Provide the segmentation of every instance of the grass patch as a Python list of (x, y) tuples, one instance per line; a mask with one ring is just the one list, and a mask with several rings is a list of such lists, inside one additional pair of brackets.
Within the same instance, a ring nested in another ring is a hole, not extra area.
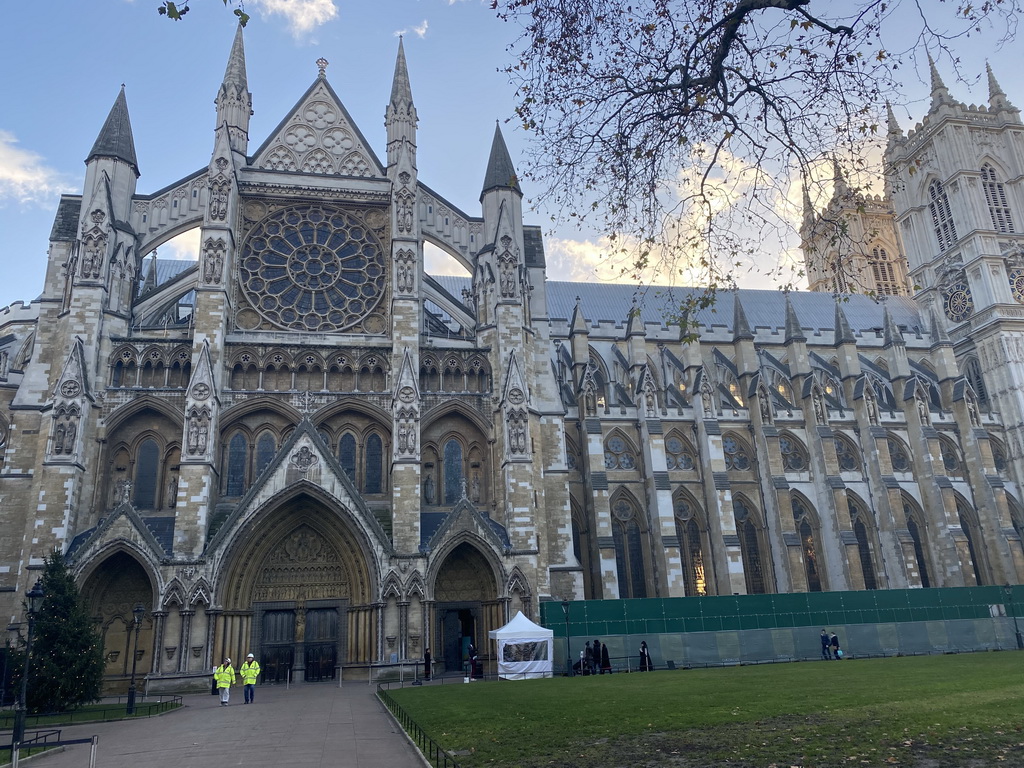
[(709, 766), (911, 766), (915, 768), (977, 768), (999, 764), (1024, 765), (1024, 706), (1021, 693), (1023, 654), (1009, 652), (765, 665), (515, 682), (501, 681), (392, 690), (391, 695), (425, 731), (464, 767), (537, 768), (608, 768), (646, 766), (702, 767)]
[[(163, 711), (169, 711), (182, 706), (177, 702), (136, 702), (134, 715), (126, 715), (126, 704), (98, 704), (86, 705), (72, 711), (37, 716), (29, 713), (26, 720), (26, 729), (31, 730), (40, 727), (67, 725), (89, 722), (98, 722), (143, 717), (150, 717)], [(0, 730), (9, 730), (13, 728), (14, 716), (13, 710), (0, 711)]]

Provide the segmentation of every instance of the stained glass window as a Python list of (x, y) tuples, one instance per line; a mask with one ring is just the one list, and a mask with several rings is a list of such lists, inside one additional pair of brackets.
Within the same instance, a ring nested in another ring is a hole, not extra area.
[(643, 552), (642, 533), (636, 518), (636, 510), (633, 504), (621, 497), (613, 506), (613, 533), (620, 598), (641, 598), (647, 596)]
[(276, 452), (276, 442), (274, 437), (270, 432), (266, 432), (257, 440), (256, 463), (256, 476), (258, 477), (269, 465), (273, 459)]
[(146, 439), (139, 448), (136, 466), (134, 493), (134, 504), (139, 509), (152, 509), (156, 507), (156, 493), (159, 465), (159, 447), (154, 439)]
[(731, 434), (727, 434), (723, 438), (722, 442), (726, 466), (727, 470), (745, 471), (750, 469), (750, 459), (746, 448), (741, 441)]
[(242, 496), (245, 490), (245, 474), (247, 455), (247, 442), (243, 434), (239, 432), (230, 439), (228, 450), (226, 496), (231, 497)]
[(446, 504), (455, 504), (462, 498), (462, 486), (464, 474), (462, 445), (455, 439), (451, 439), (444, 445), (444, 498)]
[(612, 436), (607, 442), (605, 448), (605, 467), (608, 469), (617, 469), (630, 470), (636, 468), (636, 457), (631, 448), (624, 439), (618, 436)]
[(346, 473), (354, 483), (356, 474), (356, 443), (354, 435), (350, 433), (344, 433), (339, 442), (339, 462)]
[(693, 470), (695, 465), (695, 460), (693, 454), (679, 437), (671, 436), (665, 441), (667, 469), (672, 470)]
[(796, 439), (790, 436), (782, 436), (778, 439), (783, 462), (783, 466), (786, 471), (797, 472), (806, 470), (808, 466), (807, 458), (802, 448), (799, 444)]
[(855, 472), (861, 470), (861, 465), (858, 451), (851, 442), (843, 438), (835, 437), (835, 445), (838, 464), (841, 471)]
[(368, 439), (366, 445), (364, 494), (378, 494), (382, 492), (382, 464), (383, 452), (382, 441), (379, 435), (373, 433)]
[(893, 472), (910, 472), (911, 468), (910, 459), (906, 449), (900, 441), (894, 438), (890, 438), (887, 440)]
[(746, 588), (748, 594), (761, 594), (766, 592), (763, 558), (758, 533), (753, 521), (750, 510), (742, 500), (735, 500), (734, 505), (734, 513), (743, 564)]

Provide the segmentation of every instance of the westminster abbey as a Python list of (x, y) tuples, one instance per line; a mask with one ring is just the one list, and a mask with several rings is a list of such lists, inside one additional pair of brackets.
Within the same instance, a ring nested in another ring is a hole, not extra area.
[[(699, 315), (695, 341), (666, 319), (679, 294), (654, 292), (635, 306), (633, 286), (548, 281), (541, 228), (525, 223), (514, 162), (496, 129), (476, 212), (461, 211), (417, 173), (417, 115), (402, 44), (385, 108), (386, 146), (378, 156), (328, 81), (325, 64), (272, 134), (250, 141), (251, 100), (240, 28), (216, 92), (215, 139), (209, 164), (156, 191), (138, 191), (140, 169), (123, 89), (87, 153), (84, 189), (57, 204), (40, 298), (0, 309), (0, 604), (13, 637), (23, 620), (22, 599), (50, 550), (65, 552), (103, 636), (107, 675), (116, 680), (136, 661), (154, 689), (206, 686), (213, 663), (255, 651), (271, 681), (291, 671), (296, 681), (367, 675), (431, 651), (442, 668), (460, 668), (464, 638), (480, 640), (520, 611), (537, 618), (540, 601), (1004, 584), (1024, 576), (1020, 478), (1024, 457), (1024, 234), (1024, 123), (991, 74), (987, 106), (956, 101), (934, 71), (931, 110), (911, 132), (889, 119), (886, 196), (860, 196), (839, 179), (824, 211), (808, 206), (802, 231), (812, 292), (739, 290)], [(196, 261), (160, 260), (155, 249), (190, 229), (200, 232)], [(432, 276), (423, 269), (428, 244), (460, 263), (467, 277)], [(840, 216), (864, 247), (843, 253), (831, 230)], [(129, 644), (133, 606), (146, 607), (137, 653)], [(846, 296), (850, 268), (869, 283), (869, 292)]]

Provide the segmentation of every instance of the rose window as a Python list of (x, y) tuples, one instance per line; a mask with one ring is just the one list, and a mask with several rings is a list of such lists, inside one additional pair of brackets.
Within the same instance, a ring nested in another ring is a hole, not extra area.
[(386, 273), (383, 246), (362, 222), (342, 210), (327, 206), (301, 206), (275, 212), (257, 224), (245, 241), (240, 260), (240, 285), (254, 307), (267, 321), (281, 328), (311, 331), (339, 331), (355, 326), (379, 304), (385, 292)]

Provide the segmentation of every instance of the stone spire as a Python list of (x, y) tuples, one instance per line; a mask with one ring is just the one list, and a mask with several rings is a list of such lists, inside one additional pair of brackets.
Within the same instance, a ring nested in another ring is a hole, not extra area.
[(833, 200), (839, 200), (850, 195), (850, 189), (847, 183), (840, 164), (837, 157), (833, 157), (832, 161), (833, 171)]
[(733, 341), (746, 340), (752, 340), (756, 337), (751, 329), (741, 302), (739, 291), (733, 293), (734, 312), (733, 325)]
[(952, 346), (951, 340), (946, 330), (945, 326), (939, 319), (933, 308), (929, 310), (931, 325), (932, 346)]
[(931, 109), (934, 109), (941, 104), (948, 103), (952, 101), (951, 97), (938, 71), (935, 62), (929, 53), (928, 60), (930, 73), (931, 89)]
[(890, 139), (895, 138), (902, 138), (903, 134), (902, 130), (895, 116), (890, 102), (886, 100), (887, 128), (887, 132)]
[(838, 347), (843, 344), (851, 343), (856, 344), (856, 339), (854, 333), (842, 308), (841, 300), (837, 297), (835, 303), (835, 317), (834, 321), (835, 337), (834, 346)]
[(407, 155), (408, 164), (403, 170), (411, 174), (415, 171), (416, 135), (418, 119), (413, 100), (403, 41), (400, 37), (396, 60), (390, 100), (385, 111), (385, 124), (388, 136), (388, 167), (397, 166), (404, 155)]
[(812, 227), (815, 221), (815, 210), (807, 187), (805, 183), (802, 192), (803, 216), (803, 221), (802, 225), (804, 229)]
[(581, 306), (581, 299), (577, 295), (576, 301), (570, 321), (570, 336), (578, 334), (588, 335), (589, 331)]
[(883, 348), (887, 348), (895, 345), (900, 346), (905, 346), (905, 341), (901, 331), (889, 312), (887, 307), (883, 307), (883, 321), (884, 333)]
[(991, 109), (995, 111), (1009, 109), (1015, 109), (1009, 101), (1005, 93), (1002, 89), (997, 80), (990, 65), (986, 61), (986, 69), (988, 81), (989, 101)]
[(217, 132), (222, 131), (226, 127), (231, 150), (241, 156), (238, 160), (241, 163), (247, 151), (249, 122), (252, 114), (252, 101), (247, 82), (242, 28), (240, 24), (236, 30), (223, 79), (215, 101), (217, 112)]
[(139, 173), (133, 137), (126, 100), (124, 84), (119, 93), (97, 138), (86, 160), (87, 164), (95, 158), (112, 158), (127, 163), (138, 177)]
[(803, 332), (798, 318), (788, 293), (785, 295), (785, 310), (786, 314), (785, 335), (784, 343), (788, 344), (792, 341), (806, 342), (806, 337)]
[(501, 132), (500, 126), (496, 121), (496, 126), (486, 173), (481, 194), (481, 201), (486, 193), (493, 189), (511, 189), (521, 197), (522, 193), (520, 189), (516, 172)]

